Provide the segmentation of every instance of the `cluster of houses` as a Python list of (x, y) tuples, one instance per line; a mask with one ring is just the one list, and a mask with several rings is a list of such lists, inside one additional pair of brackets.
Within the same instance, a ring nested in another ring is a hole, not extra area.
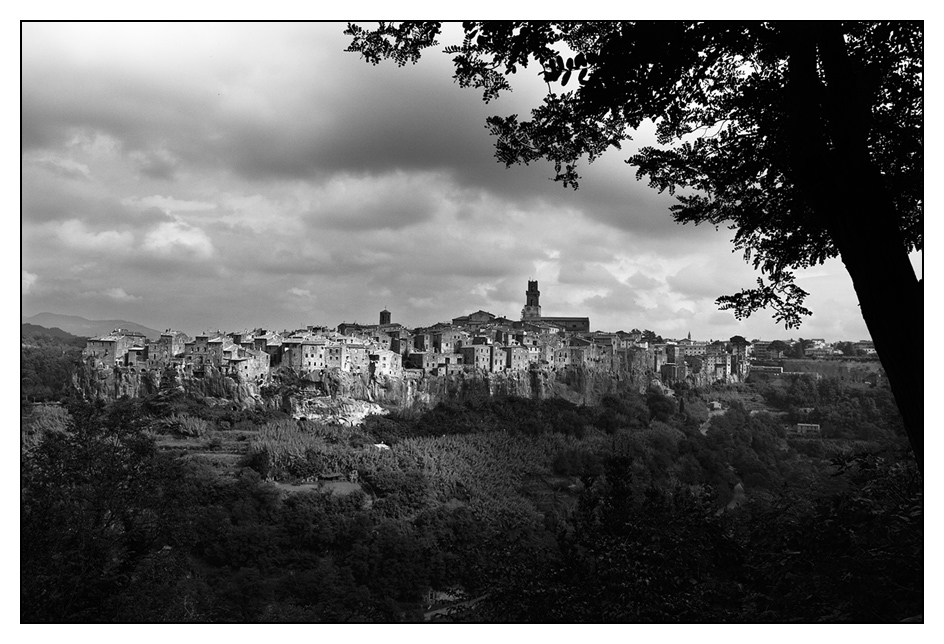
[[(845, 355), (842, 351), (834, 345), (829, 344), (823, 339), (810, 339), (803, 341), (808, 345), (803, 349), (804, 357), (811, 358), (825, 358)], [(754, 340), (752, 344), (754, 356), (759, 359), (779, 359), (784, 357), (783, 345), (792, 343), (792, 340), (786, 343), (774, 341)], [(852, 349), (858, 354), (869, 356), (877, 355), (874, 346), (874, 342), (870, 340), (862, 340), (851, 344)]]
[(96, 368), (119, 367), (134, 371), (174, 368), (184, 375), (201, 376), (209, 366), (242, 380), (264, 383), (273, 369), (286, 366), (304, 377), (328, 370), (393, 377), (414, 374), (442, 375), (462, 371), (504, 372), (543, 368), (555, 370), (578, 365), (592, 369), (611, 370), (627, 365), (649, 349), (636, 333), (569, 332), (546, 321), (513, 321), (482, 311), (429, 327), (409, 329), (389, 321), (390, 312), (383, 311), (380, 324), (341, 323), (334, 329), (313, 326), (293, 331), (272, 332), (263, 328), (232, 333), (210, 332), (194, 336), (168, 329), (153, 341), (138, 333), (119, 329), (104, 337), (89, 339), (82, 357)]
[(266, 382), (273, 368), (288, 367), (303, 377), (330, 370), (375, 376), (442, 375), (463, 371), (499, 372), (535, 369), (559, 370), (577, 366), (592, 370), (611, 371), (642, 366), (650, 369), (668, 382), (687, 378), (692, 369), (690, 357), (698, 358), (713, 380), (743, 379), (747, 374), (751, 346), (685, 340), (655, 344), (644, 341), (640, 332), (569, 331), (544, 320), (513, 321), (482, 311), (428, 327), (411, 329), (389, 322), (389, 312), (383, 311), (380, 325), (341, 323), (334, 329), (315, 327), (277, 333), (260, 328), (235, 332), (208, 332), (191, 337), (179, 331), (167, 330), (156, 340), (149, 340), (140, 333), (119, 329), (104, 337), (89, 339), (82, 357), (96, 368), (123, 367), (132, 372), (173, 368), (183, 375), (200, 376), (211, 366), (242, 381)]
[(408, 329), (391, 321), (391, 312), (381, 310), (379, 324), (340, 323), (335, 329), (315, 326), (277, 333), (261, 328), (230, 333), (208, 332), (194, 337), (169, 329), (152, 342), (139, 333), (118, 329), (106, 337), (89, 339), (82, 356), (95, 367), (124, 367), (132, 372), (173, 368), (184, 376), (202, 376), (209, 366), (241, 381), (265, 384), (272, 370), (286, 366), (305, 378), (330, 370), (373, 376), (442, 375), (463, 371), (498, 372), (538, 369), (557, 370), (578, 367), (607, 372), (642, 367), (658, 375), (666, 385), (701, 372), (708, 381), (734, 382), (748, 377), (752, 355), (769, 356), (768, 342), (696, 342), (689, 337), (678, 341), (648, 342), (640, 331), (610, 333), (590, 330), (589, 318), (553, 318), (541, 316), (536, 280), (529, 283), (521, 320), (511, 320), (482, 310), (425, 328)]

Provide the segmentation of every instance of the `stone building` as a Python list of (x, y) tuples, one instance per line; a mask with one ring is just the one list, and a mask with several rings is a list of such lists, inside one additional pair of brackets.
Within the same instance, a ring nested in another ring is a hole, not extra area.
[(539, 301), (540, 293), (537, 280), (529, 280), (526, 294), (526, 302), (522, 312), (522, 322), (534, 322), (538, 321), (555, 326), (567, 332), (580, 333), (590, 332), (590, 322), (588, 317), (550, 317), (542, 315)]
[(497, 345), (491, 344), (493, 345), (489, 345), (490, 351), (490, 356), (489, 371), (495, 373), (504, 370), (507, 359), (506, 354), (502, 347)]
[(380, 349), (369, 352), (368, 357), (370, 361), (370, 371), (373, 376), (391, 376), (395, 377), (401, 375), (402, 371), (402, 358), (400, 354), (389, 350)]
[(406, 367), (412, 369), (418, 369), (428, 373), (438, 366), (438, 358), (436, 354), (430, 350), (426, 352), (414, 352), (409, 354), (407, 358)]
[(515, 371), (527, 369), (530, 363), (529, 350), (527, 347), (515, 346), (506, 346), (502, 348), (506, 355), (506, 359), (505, 368)]
[(111, 367), (125, 364), (125, 357), (129, 349), (133, 347), (141, 347), (145, 346), (146, 341), (143, 335), (139, 333), (126, 332), (121, 329), (117, 329), (107, 336), (87, 340), (82, 356), (85, 360), (90, 360), (99, 367)]
[(723, 351), (709, 352), (704, 358), (703, 368), (710, 377), (715, 380), (728, 381), (732, 373), (732, 355)]
[(340, 370), (346, 362), (346, 345), (342, 344), (335, 345), (330, 345), (325, 348), (324, 357), (325, 355), (325, 368), (336, 368)]
[(688, 375), (688, 369), (686, 364), (683, 362), (681, 363), (669, 363), (663, 364), (660, 370), (660, 374), (663, 384), (670, 385), (675, 382), (685, 380)]
[(462, 346), (463, 342), (468, 342), (470, 337), (468, 333), (458, 330), (444, 330), (431, 335), (432, 350), (439, 353), (456, 353), (458, 349)]
[(118, 338), (111, 336), (105, 336), (100, 338), (88, 339), (82, 353), (83, 358), (92, 362), (99, 368), (107, 366), (115, 366), (117, 361), (118, 347)]
[(493, 322), (498, 318), (493, 314), (480, 310), (463, 317), (453, 318), (452, 323), (455, 326), (467, 327), (473, 331), (481, 327)]
[(355, 373), (366, 372), (369, 368), (370, 362), (367, 347), (362, 344), (348, 344), (343, 354), (341, 370), (346, 372)]
[(270, 371), (270, 355), (264, 351), (261, 351), (249, 349), (239, 348), (237, 352), (230, 358), (227, 366), (230, 373), (239, 377), (242, 382), (262, 382), (267, 379)]
[(135, 346), (127, 348), (128, 349), (124, 356), (124, 365), (133, 369), (131, 370), (142, 369), (146, 369), (148, 366), (148, 346)]
[(282, 358), (281, 364), (287, 366), (300, 373), (324, 369), (327, 365), (325, 355), (327, 341), (322, 338), (315, 338), (301, 339), (289, 338), (287, 343), (283, 343)]
[(525, 306), (522, 310), (521, 317), (522, 321), (535, 320), (541, 319), (541, 308), (539, 302), (540, 293), (537, 280), (529, 280), (527, 291), (525, 292), (526, 298)]
[(159, 339), (148, 344), (148, 353), (147, 358), (150, 366), (154, 368), (161, 368), (171, 363), (172, 360), (183, 355), (185, 350), (185, 346), (187, 342), (192, 341), (190, 337), (184, 333), (168, 329), (160, 335)]
[(474, 369), (480, 369), (484, 371), (492, 371), (492, 354), (490, 345), (482, 343), (464, 346), (460, 349), (463, 360), (467, 368)]

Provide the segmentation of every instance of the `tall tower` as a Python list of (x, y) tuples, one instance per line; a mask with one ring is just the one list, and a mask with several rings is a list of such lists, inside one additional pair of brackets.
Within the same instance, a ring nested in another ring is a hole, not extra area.
[(380, 312), (380, 325), (391, 325), (391, 312), (385, 309)]
[(541, 309), (539, 302), (540, 291), (538, 289), (538, 280), (528, 280), (528, 289), (526, 292), (526, 304), (522, 311), (522, 320), (533, 320), (541, 318)]

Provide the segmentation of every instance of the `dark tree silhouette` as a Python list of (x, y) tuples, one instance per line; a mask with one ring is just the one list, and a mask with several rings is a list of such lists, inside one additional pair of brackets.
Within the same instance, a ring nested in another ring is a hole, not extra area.
[[(628, 160), (653, 187), (677, 196), (672, 214), (679, 223), (725, 225), (734, 231), (733, 244), (761, 273), (756, 287), (718, 298), (718, 304), (741, 318), (763, 308), (772, 308), (775, 318), (791, 329), (811, 312), (802, 305), (807, 293), (794, 283), (793, 271), (840, 256), (851, 276), (863, 316), (892, 387), (919, 466), (923, 466), (923, 289), (909, 261), (909, 252), (923, 249), (923, 24), (919, 22), (529, 22), (464, 22), (462, 41), (443, 50), (453, 56), (458, 84), (482, 90), (486, 102), (511, 89), (508, 77), (535, 65), (548, 85), (548, 94), (527, 120), (495, 116), (486, 121), (496, 140), (496, 157), (507, 165), (546, 159), (553, 163), (556, 180), (577, 188), (579, 160), (593, 161), (610, 147), (619, 148), (646, 119), (656, 122), (660, 147), (644, 147)], [(380, 23), (373, 31), (349, 23), (350, 50), (374, 64), (389, 58), (401, 65), (417, 62), (423, 50), (438, 45), (441, 22)]]

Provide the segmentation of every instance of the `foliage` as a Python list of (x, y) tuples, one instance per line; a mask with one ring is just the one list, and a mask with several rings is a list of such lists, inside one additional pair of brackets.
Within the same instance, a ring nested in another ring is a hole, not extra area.
[[(785, 388), (769, 385), (760, 390), (769, 405), (788, 412), (787, 419), (791, 422), (808, 422), (821, 424), (826, 437), (868, 440), (891, 440), (904, 434), (903, 423), (891, 392), (883, 388), (862, 389), (844, 386), (837, 378), (822, 378), (815, 381), (811, 376), (795, 375), (784, 380)], [(812, 413), (800, 414), (799, 408), (812, 408)]]
[(160, 421), (159, 425), (163, 430), (173, 432), (183, 436), (194, 437), (200, 437), (206, 434), (208, 427), (207, 421), (201, 418), (192, 416), (188, 414), (172, 414), (171, 416)]
[(659, 344), (664, 342), (664, 339), (659, 335), (650, 330), (647, 329), (642, 332), (641, 340), (646, 342), (651, 343)]
[(650, 391), (646, 397), (646, 404), (649, 410), (651, 419), (663, 422), (670, 420), (673, 415), (677, 412), (677, 406), (673, 399), (656, 391)]
[(157, 453), (152, 440), (143, 434), (139, 412), (132, 404), (119, 403), (106, 410), (102, 405), (72, 407), (70, 426), (66, 432), (47, 432), (36, 446), (26, 451), (22, 459), (21, 530), (21, 620), (26, 621), (100, 621), (107, 618), (110, 603), (126, 585), (131, 572), (166, 543), (168, 508), (173, 504), (177, 467), (171, 458)]
[(350, 443), (358, 440), (359, 434), (355, 429), (310, 422), (303, 422), (286, 419), (269, 422), (262, 426), (250, 443), (243, 463), (266, 477), (281, 478), (315, 479), (328, 475), (346, 475), (353, 471), (371, 471), (377, 469), (379, 463), (393, 459), (391, 455), (373, 448), (351, 449)]
[[(38, 433), (23, 455), (21, 513), (21, 621), (157, 622), (390, 621), (421, 620), (428, 590), (449, 590), (480, 601), (467, 617), (476, 621), (885, 621), (916, 615), (921, 609), (922, 496), (920, 474), (892, 451), (849, 452), (851, 442), (821, 441), (821, 452), (799, 453), (799, 440), (784, 441), (781, 423), (766, 414), (750, 415), (738, 404), (714, 419), (706, 437), (677, 417), (649, 421), (646, 404), (636, 396), (608, 398), (604, 407), (580, 409), (587, 427), (581, 436), (565, 431), (507, 431), (533, 401), (496, 401), (508, 410), (484, 404), (430, 412), (435, 419), (451, 421), (453, 412), (478, 431), (433, 433), (430, 419), (415, 421), (426, 433), (402, 437), (388, 450), (374, 449), (363, 429), (284, 420), (266, 422), (249, 445), (247, 468), (223, 475), (201, 461), (158, 450), (145, 429), (152, 423), (135, 401), (71, 406), (69, 416), (54, 414), (65, 426)], [(286, 493), (263, 478), (291, 479), (356, 470), (364, 490), (342, 495), (323, 490)], [(640, 421), (605, 429), (592, 424), (606, 409)], [(735, 511), (721, 511), (738, 481), (747, 489), (747, 502)], [(555, 416), (545, 408), (541, 420), (553, 428)]]
[(678, 486), (647, 487), (641, 496), (633, 494), (631, 459), (615, 455), (605, 462), (605, 478), (582, 496), (567, 530), (558, 533), (558, 549), (529, 557), (525, 552), (496, 579), (480, 615), (488, 620), (519, 622), (785, 622), (860, 622), (893, 621), (921, 613), (922, 503), (920, 477), (915, 467), (872, 454), (836, 459), (837, 475), (845, 479), (845, 489), (805, 499), (795, 490), (787, 489), (768, 501), (760, 497), (732, 514), (715, 512), (712, 495), (708, 490)]
[(72, 395), (72, 378), (75, 368), (81, 356), (81, 348), (71, 345), (65, 345), (53, 342), (36, 346), (21, 346), (20, 379), (21, 405), (34, 402), (62, 402)]
[[(789, 329), (812, 313), (803, 304), (808, 293), (795, 283), (794, 272), (840, 256), (853, 281), (863, 316), (889, 378), (919, 467), (923, 464), (923, 290), (908, 255), (923, 248), (923, 23), (919, 21), (619, 22), (464, 21), (461, 43), (447, 45), (460, 86), (481, 89), (486, 102), (511, 89), (509, 77), (533, 64), (548, 85), (548, 93), (525, 121), (515, 114), (487, 118), (487, 126), (496, 139), (496, 157), (507, 166), (545, 159), (554, 165), (554, 179), (577, 188), (579, 162), (595, 160), (611, 147), (618, 149), (645, 120), (655, 123), (658, 145), (643, 147), (627, 161), (656, 189), (677, 197), (671, 211), (676, 222), (725, 226), (734, 231), (733, 245), (761, 274), (755, 287), (717, 298), (719, 307), (743, 318), (765, 307)], [(423, 50), (437, 45), (442, 25), (434, 22), (383, 23), (372, 31), (348, 23), (349, 48), (374, 64), (391, 57), (400, 65), (417, 62)], [(907, 357), (897, 349), (903, 343), (911, 348)]]
[(922, 480), (915, 466), (872, 453), (834, 458), (835, 474), (845, 479), (846, 489), (836, 494), (810, 499), (789, 490), (769, 504), (755, 503), (740, 521), (746, 543), (744, 573), (752, 593), (748, 602), (758, 621), (809, 621), (876, 622), (896, 621), (922, 613), (923, 539)]
[(46, 433), (63, 433), (67, 431), (71, 422), (71, 417), (67, 408), (60, 405), (44, 405), (36, 404), (31, 406), (28, 414), (21, 418), (21, 450), (27, 450), (35, 446)]
[(150, 415), (160, 420), (167, 420), (171, 418), (184, 416), (205, 421), (207, 430), (213, 425), (222, 430), (236, 429), (248, 429), (256, 424), (289, 418), (287, 413), (281, 411), (252, 408), (242, 408), (235, 403), (211, 406), (202, 398), (186, 394), (185, 392), (167, 383), (173, 383), (173, 378), (164, 376), (161, 381), (161, 386), (157, 393), (142, 399), (143, 409)]
[(863, 355), (866, 353), (861, 350), (856, 350), (853, 342), (847, 341), (843, 341), (836, 343), (835, 347), (841, 351), (842, 351), (843, 355), (848, 357), (851, 356)]

